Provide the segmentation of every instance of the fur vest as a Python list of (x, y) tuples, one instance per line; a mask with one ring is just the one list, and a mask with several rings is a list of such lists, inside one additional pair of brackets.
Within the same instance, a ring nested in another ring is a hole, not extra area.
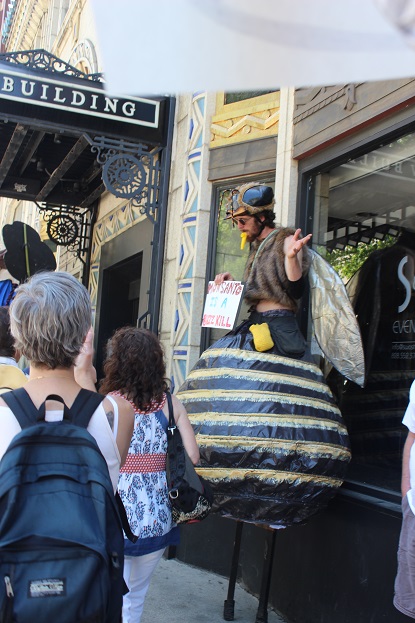
[[(257, 253), (262, 241), (256, 240), (251, 244), (251, 249), (245, 269), (244, 277), (245, 283), (245, 293), (244, 297), (248, 305), (255, 305), (260, 300), (266, 300), (273, 301), (282, 305), (286, 308), (296, 312), (298, 308), (298, 302), (288, 295), (289, 282), (286, 275), (284, 263), (284, 242), (287, 237), (296, 233), (294, 228), (279, 228), (277, 233), (271, 236)], [(306, 247), (303, 247), (303, 254), (302, 267), (303, 277), (307, 273), (309, 265), (309, 255)]]

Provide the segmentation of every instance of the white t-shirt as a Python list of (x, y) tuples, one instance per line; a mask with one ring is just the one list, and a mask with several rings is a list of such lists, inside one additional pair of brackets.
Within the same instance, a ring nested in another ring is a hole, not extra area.
[[(408, 428), (410, 432), (415, 433), (415, 380), (411, 386), (409, 394), (409, 402), (402, 421), (404, 425)], [(409, 462), (410, 482), (411, 489), (408, 492), (407, 496), (408, 502), (413, 512), (415, 513), (415, 443), (411, 446)]]
[[(98, 407), (91, 418), (87, 429), (95, 439), (107, 463), (112, 484), (115, 493), (117, 488), (121, 459), (118, 448), (116, 444), (116, 436), (118, 424), (118, 406), (115, 401), (110, 395), (105, 397), (114, 405), (114, 433), (111, 429), (102, 402)], [(0, 406), (0, 461), (13, 438), (21, 431), (21, 427), (12, 412), (8, 407)], [(46, 413), (46, 421), (58, 421), (62, 419), (63, 415), (63, 411), (57, 410), (48, 410)]]

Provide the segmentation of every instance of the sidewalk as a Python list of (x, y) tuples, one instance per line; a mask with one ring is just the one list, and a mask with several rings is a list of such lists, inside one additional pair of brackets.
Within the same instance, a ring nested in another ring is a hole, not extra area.
[[(207, 572), (181, 562), (175, 559), (169, 560), (162, 558), (152, 579), (145, 603), (141, 623), (224, 623), (223, 610), (228, 588), (228, 579), (222, 576)], [(235, 598), (234, 619), (235, 623), (255, 623), (258, 606), (258, 600), (250, 594), (245, 591), (237, 584), (235, 590)], [(268, 610), (268, 623), (284, 623), (283, 619), (277, 616), (275, 612)]]

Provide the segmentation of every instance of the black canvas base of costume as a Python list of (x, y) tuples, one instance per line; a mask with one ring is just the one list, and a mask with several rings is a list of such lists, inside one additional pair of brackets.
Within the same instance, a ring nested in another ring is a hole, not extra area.
[(264, 353), (254, 351), (252, 335), (249, 331), (249, 322), (245, 322), (205, 351), (177, 394), (186, 407), (197, 437), (201, 455), (201, 466), (197, 472), (211, 484), (215, 498), (213, 511), (238, 520), (271, 525), (284, 526), (301, 523), (326, 506), (343, 481), (350, 458), (348, 434), (338, 407), (319, 367), (313, 363), (308, 352), (301, 358), (285, 357), (274, 348)]

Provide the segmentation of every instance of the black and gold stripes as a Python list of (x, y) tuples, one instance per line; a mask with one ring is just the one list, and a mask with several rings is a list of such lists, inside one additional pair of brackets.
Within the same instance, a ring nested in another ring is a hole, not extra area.
[(185, 406), (197, 436), (202, 458), (198, 472), (211, 483), (215, 494), (215, 509), (222, 514), (246, 521), (285, 525), (302, 521), (325, 505), (342, 483), (350, 455), (347, 431), (338, 408), (319, 368), (311, 362), (288, 358), (268, 352), (262, 353), (233, 346), (234, 336), (230, 334), (204, 353), (177, 394)]

